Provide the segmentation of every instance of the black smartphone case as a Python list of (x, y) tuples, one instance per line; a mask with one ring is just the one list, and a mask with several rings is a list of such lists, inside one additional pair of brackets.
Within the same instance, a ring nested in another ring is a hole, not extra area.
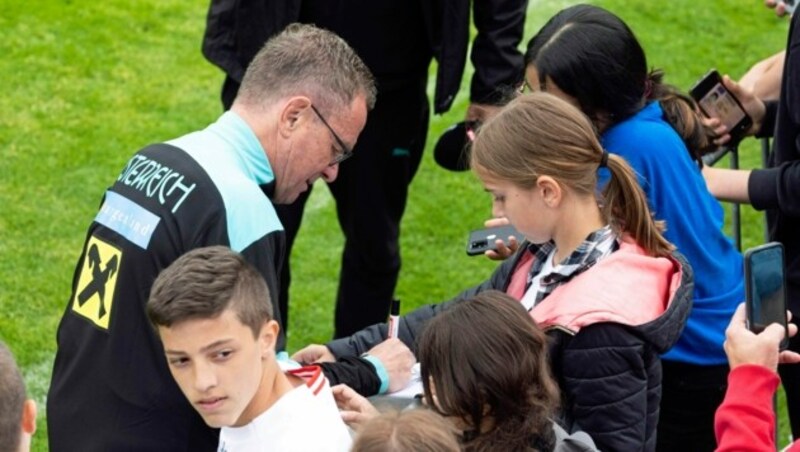
[[(752, 283), (752, 256), (760, 251), (767, 249), (776, 248), (780, 249), (782, 257), (784, 254), (783, 245), (777, 242), (771, 242), (753, 248), (747, 249), (744, 254), (745, 299), (747, 323), (750, 330), (760, 334), (760, 331), (754, 330), (752, 298), (752, 294), (755, 289)], [(784, 268), (783, 275), (784, 304), (783, 311), (786, 311), (787, 307), (786, 292), (785, 257), (782, 258)], [(780, 344), (780, 350), (784, 350), (788, 348), (788, 327), (787, 327), (786, 338)], [(783, 326), (787, 326), (786, 320)]]

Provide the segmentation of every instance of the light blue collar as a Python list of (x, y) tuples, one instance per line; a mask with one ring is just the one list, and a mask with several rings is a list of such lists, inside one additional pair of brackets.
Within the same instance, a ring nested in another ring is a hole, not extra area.
[(264, 149), (250, 126), (237, 114), (231, 111), (227, 111), (214, 123), (208, 126), (206, 130), (229, 142), (238, 152), (243, 168), (251, 173), (253, 179), (260, 185), (266, 184), (274, 181), (274, 174)]

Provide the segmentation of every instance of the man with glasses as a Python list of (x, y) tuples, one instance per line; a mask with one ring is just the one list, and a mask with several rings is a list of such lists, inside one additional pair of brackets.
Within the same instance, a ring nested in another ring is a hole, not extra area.
[[(337, 181), (329, 185), (345, 240), (335, 311), (335, 337), (346, 337), (362, 328), (386, 320), (401, 266), (399, 245), (400, 223), (405, 209), (409, 186), (421, 162), (427, 134), (430, 112), (427, 93), (429, 68), (432, 58), (438, 62), (433, 103), (434, 113), (441, 114), (449, 110), (459, 90), (468, 53), (475, 68), (466, 120), (483, 120), (520, 80), (523, 68), (521, 55), (517, 48), (523, 32), (527, 0), (420, 0), (211, 0), (202, 50), (207, 59), (225, 71), (226, 76), (222, 90), (222, 106), (229, 108), (241, 81), (242, 71), (263, 41), (291, 22), (312, 23), (337, 33), (352, 46), (375, 76), (379, 92), (351, 162), (342, 166)], [(308, 191), (294, 203), (276, 208), (287, 235), (287, 250), (291, 249), (300, 226)], [(287, 251), (278, 304), (284, 314), (288, 314), (288, 292), (291, 267)], [(470, 36), (471, 15), (477, 32), (473, 40)], [(326, 120), (331, 120), (332, 112), (320, 109)]]
[[(51, 451), (216, 451), (217, 432), (209, 428), (184, 397), (170, 375), (161, 346), (145, 315), (144, 307), (152, 284), (159, 272), (190, 249), (221, 244), (241, 254), (264, 277), (271, 293), (278, 292), (278, 275), (285, 250), (283, 229), (272, 204), (292, 203), (319, 178), (331, 183), (337, 176), (339, 163), (348, 157), (366, 121), (368, 109), (375, 103), (375, 86), (369, 70), (349, 46), (335, 34), (310, 26), (293, 25), (264, 45), (247, 70), (233, 108), (203, 130), (142, 149), (130, 159), (103, 198), (99, 212), (91, 224), (74, 274), (72, 293), (57, 333), (58, 348), (46, 408)], [(284, 350), (284, 336), (278, 337), (277, 350)], [(283, 319), (276, 304), (273, 318)]]
[(344, 142), (330, 125), (324, 117), (314, 105), (310, 107), (320, 120), (328, 129), (338, 145), (339, 145), (339, 149), (334, 149), (332, 153), (333, 156), (329, 166), (337, 165), (341, 163), (352, 156), (353, 154), (351, 147), (347, 146)]

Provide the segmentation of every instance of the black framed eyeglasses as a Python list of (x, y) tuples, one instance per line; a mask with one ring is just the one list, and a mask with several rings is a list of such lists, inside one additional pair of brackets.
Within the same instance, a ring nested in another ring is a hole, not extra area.
[(341, 148), (341, 152), (335, 155), (328, 166), (333, 166), (341, 163), (349, 158), (353, 155), (353, 151), (344, 142), (329, 124), (323, 116), (313, 104), (311, 104), (311, 108), (320, 120), (327, 128), (330, 132), (335, 140)]

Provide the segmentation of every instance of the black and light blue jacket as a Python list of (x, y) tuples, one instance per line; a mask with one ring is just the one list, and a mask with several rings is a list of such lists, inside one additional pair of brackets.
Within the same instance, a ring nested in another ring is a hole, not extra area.
[[(271, 293), (278, 293), (278, 274), (284, 251), (283, 229), (268, 196), (274, 191), (274, 174), (262, 147), (250, 127), (235, 113), (227, 112), (207, 128), (165, 143), (148, 146), (135, 154), (126, 164), (113, 185), (106, 191), (99, 211), (88, 230), (84, 248), (74, 274), (72, 293), (57, 333), (58, 348), (47, 405), (50, 446), (52, 451), (216, 450), (216, 431), (207, 427), (182, 394), (170, 375), (161, 345), (146, 316), (145, 305), (152, 284), (158, 273), (187, 251), (203, 246), (224, 245), (238, 252), (264, 276)], [(274, 304), (276, 320), (282, 318)], [(277, 349), (285, 347), (281, 336)]]

